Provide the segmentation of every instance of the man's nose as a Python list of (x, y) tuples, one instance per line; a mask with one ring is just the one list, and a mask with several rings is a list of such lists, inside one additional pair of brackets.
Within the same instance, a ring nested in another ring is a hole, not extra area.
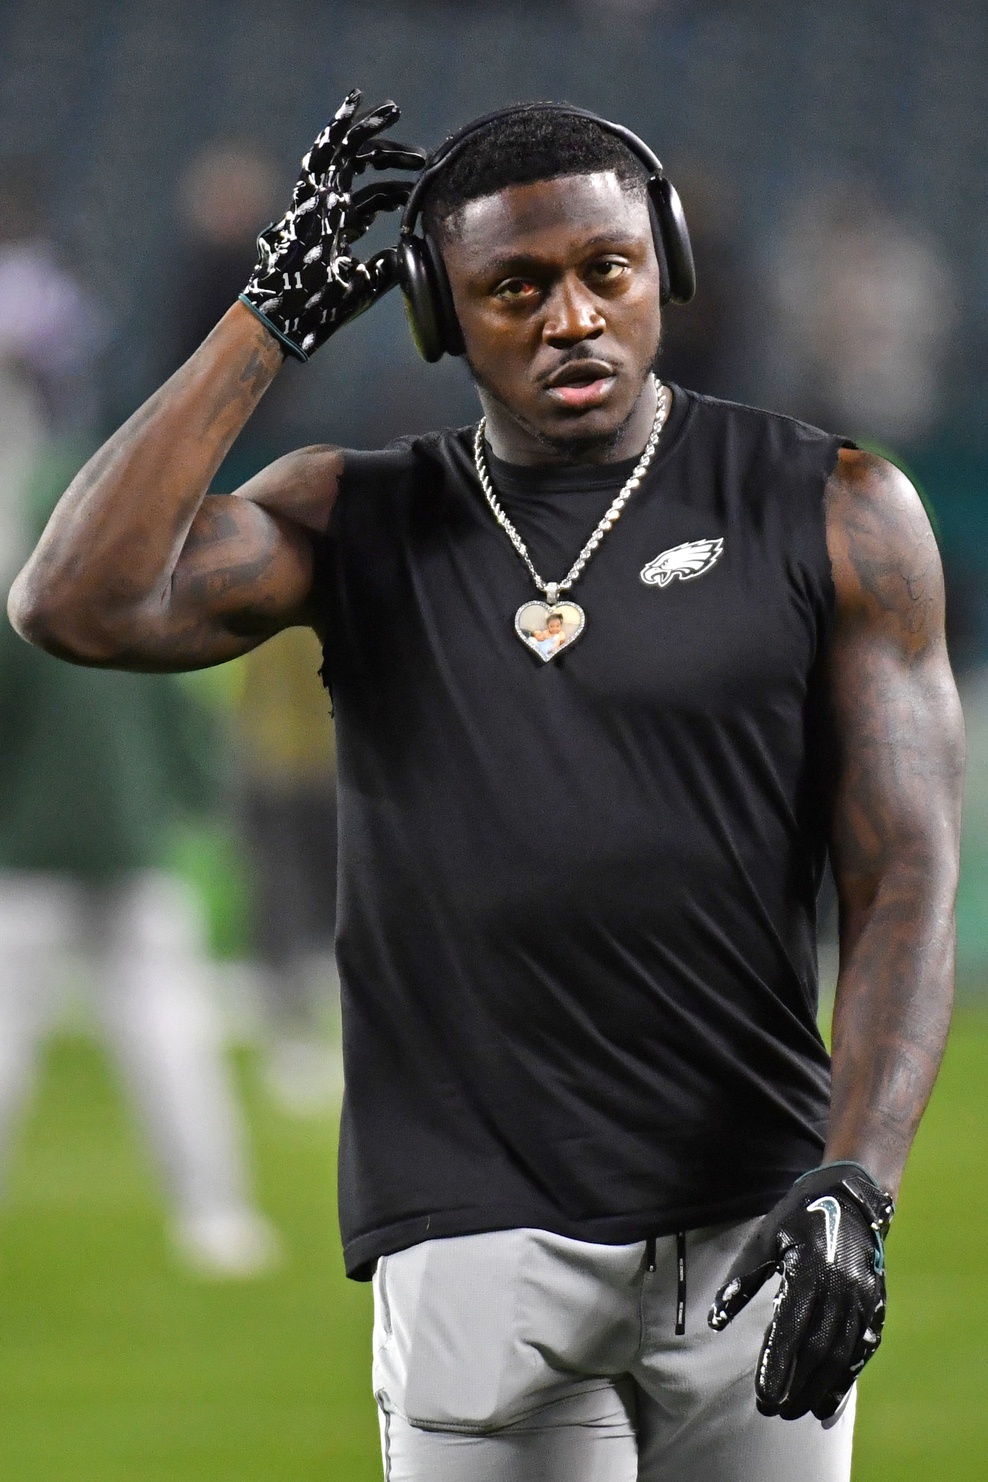
[(543, 327), (543, 339), (558, 349), (584, 340), (598, 337), (605, 330), (606, 322), (595, 297), (580, 279), (566, 277), (556, 284), (548, 299)]

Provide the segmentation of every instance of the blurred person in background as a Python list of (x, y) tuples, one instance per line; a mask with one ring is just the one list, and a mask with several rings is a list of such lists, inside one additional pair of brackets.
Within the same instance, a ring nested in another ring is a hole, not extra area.
[[(296, 1113), (318, 1112), (337, 1100), (341, 1082), (336, 1036), (327, 1033), (338, 1008), (338, 987), (333, 951), (336, 911), (336, 819), (334, 754), (326, 698), (318, 682), (319, 654), (313, 636), (297, 630), (245, 656), (235, 716), (238, 738), (240, 822), (249, 853), (249, 890), (253, 946), (260, 965), (266, 1027), (264, 1084), (281, 1109)], [(188, 358), (237, 296), (255, 259), (258, 233), (275, 215), (276, 171), (262, 148), (242, 141), (215, 140), (194, 155), (180, 178), (178, 196), (181, 239), (163, 321), (172, 327), (165, 349), (169, 372)], [(290, 384), (282, 379), (237, 440), (212, 485), (221, 493), (243, 483), (287, 446), (285, 423)]]
[(937, 242), (883, 206), (876, 188), (864, 180), (847, 179), (809, 192), (797, 202), (774, 259), (767, 322), (771, 330), (770, 391), (774, 402), (797, 415), (904, 453), (921, 445), (942, 411), (942, 370), (956, 318), (953, 277)]
[[(10, 598), (23, 635), (76, 663), (169, 671), (220, 663), (295, 625), (318, 631), (336, 714), (341, 840), (339, 945), (346, 1077), (341, 1133), (340, 1209), (348, 1274), (375, 1282), (374, 1384), (389, 1482), (670, 1482), (848, 1482), (856, 1377), (879, 1344), (885, 1311), (884, 1244), (904, 1163), (939, 1065), (949, 1020), (962, 732), (943, 636), (943, 601), (936, 547), (916, 492), (892, 465), (810, 425), (660, 383), (654, 373), (664, 305), (688, 301), (694, 286), (688, 235), (675, 193), (648, 147), (617, 126), (562, 106), (522, 105), (469, 126), (437, 151), (417, 181), (356, 181), (366, 169), (417, 169), (422, 153), (380, 136), (399, 114), (393, 103), (359, 116), (354, 92), (306, 155), (288, 212), (262, 236), (255, 273), (208, 339), (70, 486)], [(277, 462), (229, 498), (206, 493), (225, 453), (289, 355), (303, 361), (398, 281), (424, 358), (465, 353), (485, 414), (477, 426), (412, 438), (377, 453), (312, 446)], [(832, 1067), (816, 1024), (815, 901), (829, 844), (840, 896), (842, 939)], [(534, 590), (571, 625), (549, 655), (522, 622)], [(352, 248), (382, 211), (403, 205), (399, 244), (360, 261)]]
[(44, 226), (40, 204), (44, 192), (41, 162), (27, 158), (12, 158), (0, 168), (0, 573), (6, 587), (31, 544), (29, 504), (39, 464), (85, 459), (97, 409), (93, 364), (106, 339), (106, 324), (95, 302), (69, 270)]
[[(172, 680), (69, 668), (23, 646), (6, 622), (0, 625), (0, 1165), (9, 1161), (18, 1116), (30, 1094), (40, 1045), (56, 1019), (69, 983), (82, 977), (158, 1159), (170, 1208), (171, 1233), (182, 1258), (204, 1275), (245, 1277), (267, 1269), (277, 1257), (277, 1240), (250, 1195), (244, 1135), (209, 988), (206, 946), (199, 904), (188, 887), (161, 868), (171, 829), (180, 812), (199, 812), (215, 798), (215, 739), (200, 707)], [(18, 561), (46, 520), (66, 473), (82, 461), (95, 419), (95, 361), (108, 333), (101, 311), (59, 254), (36, 209), (36, 181), (23, 173), (0, 186), (0, 486), (5, 568)]]

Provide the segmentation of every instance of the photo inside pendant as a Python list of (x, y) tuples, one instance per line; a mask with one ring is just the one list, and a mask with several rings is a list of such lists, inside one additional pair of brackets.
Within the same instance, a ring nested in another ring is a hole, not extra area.
[(576, 604), (563, 602), (550, 608), (543, 602), (534, 601), (521, 608), (517, 615), (516, 626), (520, 636), (541, 658), (549, 658), (573, 641), (583, 627), (584, 617), (581, 609)]

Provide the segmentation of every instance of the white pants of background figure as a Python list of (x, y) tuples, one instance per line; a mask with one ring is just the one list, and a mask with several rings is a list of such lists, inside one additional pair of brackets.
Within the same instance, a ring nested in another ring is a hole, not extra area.
[(158, 1160), (172, 1211), (174, 1239), (182, 1256), (204, 1274), (248, 1277), (270, 1267), (277, 1255), (277, 1237), (254, 1206), (250, 1191), (243, 1126), (224, 1056), (220, 1023), (208, 989), (203, 930), (197, 900), (185, 884), (159, 871), (130, 873), (105, 886), (63, 875), (0, 871), (0, 1168), (7, 1162), (18, 1116), (31, 1092), (40, 1045), (61, 1007), (67, 971), (81, 955), (100, 1027), (118, 1064)]

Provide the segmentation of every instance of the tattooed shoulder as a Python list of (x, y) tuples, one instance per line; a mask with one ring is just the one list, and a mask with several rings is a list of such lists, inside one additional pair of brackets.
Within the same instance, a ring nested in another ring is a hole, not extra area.
[(943, 633), (943, 578), (936, 541), (920, 497), (906, 475), (883, 458), (856, 450), (844, 449), (826, 490), (826, 528), (840, 622), (864, 621), (900, 642), (914, 658)]
[(276, 515), (284, 516), (313, 533), (320, 534), (326, 529), (338, 493), (344, 458), (343, 450), (331, 445), (316, 445), (297, 450), (275, 461), (236, 491), (236, 497), (250, 501)]

